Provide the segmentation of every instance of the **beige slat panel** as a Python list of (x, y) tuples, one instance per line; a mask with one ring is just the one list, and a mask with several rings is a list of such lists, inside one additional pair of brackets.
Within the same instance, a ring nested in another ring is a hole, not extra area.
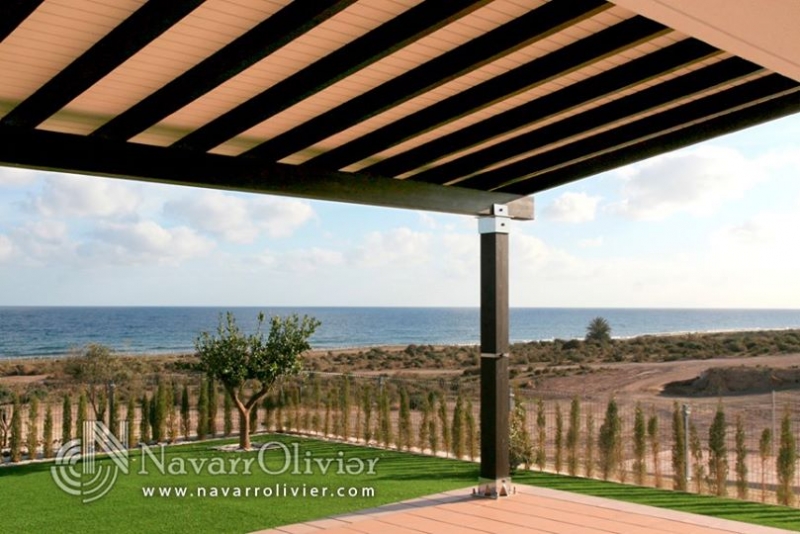
[[(555, 149), (561, 146), (575, 142), (590, 136), (595, 135), (656, 114), (664, 112), (713, 95), (772, 74), (770, 71), (762, 71), (724, 85), (671, 103), (640, 114), (633, 115), (625, 119), (597, 128), (585, 131), (580, 134), (550, 145), (534, 153), (509, 160), (500, 164), (489, 167), (484, 170), (492, 170), (514, 162), (534, 154)], [(521, 181), (536, 174), (532, 173), (508, 182), (504, 185)], [(598, 153), (592, 153), (581, 159), (586, 159), (599, 155)], [(669, 130), (657, 134), (660, 135), (673, 130)], [(648, 136), (636, 142), (648, 139)]]
[[(605, 29), (633, 16), (630, 12), (618, 8), (614, 8), (540, 41), (427, 93), (321, 142), (284, 160), (284, 162), (300, 163), (309, 159), (322, 152), (339, 146), (417, 111), (423, 109), (452, 95), (573, 43), (591, 34)], [(391, 148), (381, 153), (380, 159), (392, 154), (399, 153), (447, 133), (477, 122), (500, 111), (515, 107), (564, 85), (558, 80), (508, 98), (491, 106)], [(347, 171), (355, 171), (375, 161), (371, 158), (347, 167)]]
[(258, 63), (131, 140), (138, 142), (163, 145), (171, 144), (187, 133), (207, 123), (312, 63), (415, 5), (422, 0), (361, 0)]
[[(726, 54), (720, 54), (686, 68), (680, 69), (613, 94), (612, 96), (601, 98), (547, 118), (532, 125), (518, 130), (512, 133), (497, 137), (491, 140), (462, 151), (400, 176), (400, 178), (407, 178), (422, 171), (494, 145), (509, 139), (544, 127), (548, 125), (585, 112), (602, 105), (686, 74), (693, 71), (723, 60), (732, 56)], [(518, 157), (512, 158), (492, 167), (500, 166), (550, 149), (549, 146), (528, 152)], [(483, 169), (477, 169), (476, 173), (483, 171)]]
[(4, 115), (17, 104), (27, 98), (140, 7), (146, 0), (47, 0), (0, 44), (0, 103), (0, 116)]
[[(518, 161), (580, 140), (659, 113), (726, 90), (754, 80), (769, 74), (762, 71), (743, 78), (697, 94), (677, 100), (668, 104), (654, 108), (645, 112), (632, 115), (623, 119), (584, 131), (579, 134), (569, 137), (528, 152), (521, 154), (477, 171), (469, 176), (482, 172), (499, 168)], [(579, 108), (572, 111), (568, 116), (579, 114), (590, 108)], [(678, 74), (674, 74), (659, 79), (658, 83), (674, 78)], [(548, 121), (548, 124), (563, 119), (559, 116)], [(625, 95), (621, 95), (610, 100), (615, 100)], [(636, 91), (631, 92), (637, 92), (641, 90), (638, 86)], [(681, 72), (690, 72), (686, 70)]]
[(203, 60), (282, 8), (291, 0), (267, 0), (245, 3), (228, 0), (208, 0), (179, 22), (112, 72), (97, 84), (79, 96), (39, 127), (46, 129), (75, 133), (88, 134), (106, 122), (110, 118), (123, 112), (173, 79)]
[[(589, 78), (681, 40), (685, 37), (674, 32), (650, 41), (576, 71), (461, 119), (448, 124), (436, 130), (407, 141), (348, 168), (350, 170), (361, 168), (385, 158), (405, 151), (430, 141), (444, 134), (453, 132), (537, 99), (572, 84)], [(403, 179), (421, 171), (452, 160), (546, 125), (594, 107), (612, 99), (606, 98), (594, 101), (579, 107), (539, 121), (534, 125), (521, 128), (494, 138), (486, 142), (437, 160), (421, 168), (401, 175)], [(644, 83), (617, 94), (622, 96), (648, 87), (652, 84)]]
[(301, 124), (331, 108), (335, 107), (407, 71), (487, 32), (541, 5), (543, 0), (525, 2), (506, 0), (498, 0), (487, 5), (350, 76), (334, 85), (256, 126), (214, 149), (215, 153), (237, 154), (265, 140), (272, 138)]

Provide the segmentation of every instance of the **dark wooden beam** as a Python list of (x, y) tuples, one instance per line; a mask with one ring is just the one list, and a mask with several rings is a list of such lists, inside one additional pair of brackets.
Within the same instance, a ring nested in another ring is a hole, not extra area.
[(206, 151), (271, 117), (357, 71), (486, 4), (488, 0), (456, 0), (445, 2), (423, 2), (326, 56), (184, 137), (175, 144), (176, 148)]
[(0, 43), (21, 24), (44, 0), (4, 0), (0, 6)]
[(32, 128), (38, 125), (62, 108), (191, 12), (206, 0), (150, 0), (141, 7), (28, 98), (22, 102), (3, 118), (0, 124)]
[(436, 87), (446, 83), (501, 57), (548, 36), (610, 7), (604, 0), (580, 0), (567, 2), (550, 2), (427, 62), (292, 129), (251, 149), (247, 154), (271, 161), (277, 161), (298, 151)]
[(397, 176), (431, 162), (448, 154), (462, 150), (573, 108), (644, 82), (704, 59), (720, 52), (716, 49), (694, 39), (688, 39), (680, 42), (538, 98), (532, 101), (479, 122), (369, 166), (364, 170), (387, 176)]
[(313, 2), (293, 2), (173, 80), (95, 131), (93, 135), (113, 139), (126, 140), (145, 130), (271, 54), (285, 45), (353, 4), (356, 0), (317, 0)]
[(467, 215), (488, 214), (494, 204), (508, 204), (513, 218), (529, 219), (533, 217), (533, 200), (510, 194), (499, 194), (460, 188), (415, 183), (376, 176), (311, 169), (282, 164), (266, 164), (254, 159), (193, 152), (34, 129), (0, 126), (0, 165), (4, 165), (217, 189), (231, 190), (398, 208), (425, 210)]
[(701, 127), (690, 125), (658, 135), (637, 143), (632, 143), (616, 150), (610, 151), (540, 174), (533, 179), (520, 182), (504, 187), (501, 191), (518, 194), (533, 194), (653, 157), (665, 153), (687, 147), (700, 142), (762, 124), (769, 121), (800, 113), (800, 92), (796, 91), (785, 95), (746, 106), (726, 114), (722, 114), (704, 121)]
[(496, 187), (496, 182), (491, 182), (491, 174), (480, 175), (459, 179), (460, 177), (522, 154), (563, 141), (569, 138), (671, 103), (725, 84), (729, 84), (759, 71), (761, 67), (738, 58), (731, 58), (622, 98), (502, 142), (414, 176), (413, 180), (451, 185), (456, 184), (480, 189)]
[(307, 164), (326, 168), (339, 169), (364, 159), (383, 150), (429, 130), (485, 108), (495, 103), (545, 83), (557, 77), (562, 76), (671, 31), (664, 26), (643, 17), (634, 17), (512, 70), (414, 113), (312, 159)]

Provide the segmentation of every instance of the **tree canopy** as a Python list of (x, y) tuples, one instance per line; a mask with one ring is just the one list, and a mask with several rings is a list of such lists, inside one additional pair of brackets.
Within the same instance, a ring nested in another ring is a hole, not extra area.
[[(202, 367), (209, 377), (217, 380), (221, 383), (239, 411), (241, 421), (247, 428), (242, 427), (240, 435), (240, 446), (244, 449), (250, 449), (249, 431), (249, 414), (252, 407), (267, 394), (271, 386), (282, 376), (295, 374), (301, 370), (301, 355), (310, 349), (309, 339), (321, 322), (312, 317), (293, 314), (285, 317), (273, 316), (269, 318), (269, 333), (263, 330), (266, 319), (263, 313), (259, 313), (255, 332), (248, 335), (239, 328), (232, 313), (228, 312), (225, 316), (221, 316), (216, 334), (202, 332), (195, 343)], [(247, 400), (243, 396), (243, 389), (249, 383), (253, 384), (253, 392)]]
[(607, 320), (602, 317), (596, 317), (591, 321), (587, 327), (587, 331), (585, 339), (587, 341), (594, 341), (602, 343), (610, 342), (611, 338), (611, 328)]

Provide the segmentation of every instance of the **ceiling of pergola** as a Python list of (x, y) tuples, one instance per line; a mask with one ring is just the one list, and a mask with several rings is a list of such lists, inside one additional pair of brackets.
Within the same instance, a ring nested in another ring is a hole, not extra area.
[[(604, 0), (512, 0), (478, 1), (360, 0), (356, 1), (220, 0), (5, 0), (0, 7), (0, 164), (457, 213), (474, 213), (625, 164), (782, 116), (800, 111), (800, 83)], [(523, 201), (512, 215), (528, 219), (531, 207)]]

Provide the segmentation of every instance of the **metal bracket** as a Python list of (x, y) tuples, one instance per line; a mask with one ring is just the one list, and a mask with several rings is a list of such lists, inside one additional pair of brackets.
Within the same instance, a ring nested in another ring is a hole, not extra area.
[(508, 234), (510, 230), (510, 224), (509, 209), (507, 205), (495, 204), (492, 207), (492, 215), (487, 217), (479, 217), (479, 234), (498, 233)]

